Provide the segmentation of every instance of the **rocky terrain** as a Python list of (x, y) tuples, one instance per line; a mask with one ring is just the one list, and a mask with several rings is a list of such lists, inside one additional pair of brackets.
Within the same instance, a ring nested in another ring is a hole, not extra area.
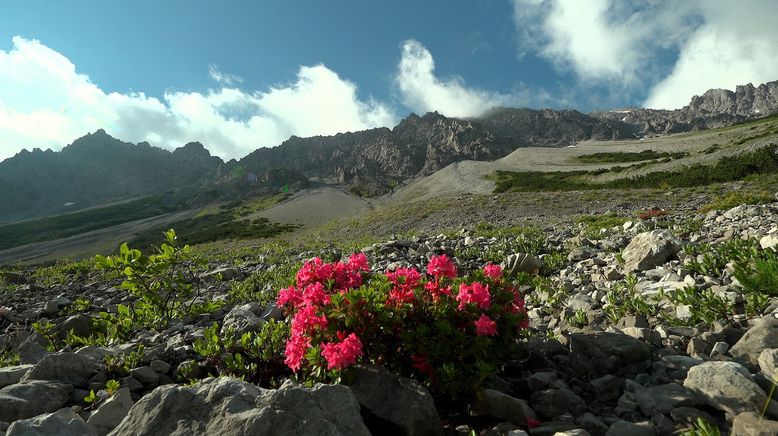
[(623, 122), (635, 127), (635, 132), (639, 135), (663, 134), (683, 132), (721, 127), (775, 113), (778, 108), (778, 81), (772, 81), (755, 87), (751, 84), (737, 86), (735, 91), (720, 89), (710, 89), (700, 96), (694, 96), (688, 105), (676, 110), (660, 110), (639, 108), (617, 111), (596, 112), (591, 115), (601, 119)]
[(767, 398), (778, 377), (778, 298), (773, 287), (757, 292), (735, 277), (743, 256), (773, 256), (778, 244), (778, 203), (769, 203), (706, 213), (649, 211), (642, 218), (599, 226), (566, 223), (550, 224), (541, 229), (477, 226), (454, 233), (388, 240), (361, 248), (376, 272), (410, 266), (423, 269), (433, 254), (448, 254), (462, 271), (473, 271), (491, 262), (502, 264), (506, 277), (521, 279), (531, 327), (518, 352), (490, 377), (477, 395), (460, 404), (433, 397), (421, 384), (392, 374), (378, 366), (357, 366), (343, 384), (306, 386), (281, 377), (278, 385), (261, 387), (239, 379), (195, 373), (209, 363), (193, 349), (214, 322), (224, 331), (229, 325), (251, 333), (272, 319), (284, 319), (273, 302), (278, 287), (271, 274), (314, 256), (337, 259), (345, 248), (287, 248), (270, 252), (260, 247), (214, 257), (191, 279), (202, 301), (224, 302), (221, 306), (175, 323), (163, 331), (136, 331), (129, 340), (89, 344), (74, 339), (90, 337), (100, 311), (115, 312), (119, 304), (132, 302), (119, 278), (96, 271), (87, 263), (46, 269), (7, 270), (0, 296), (0, 347), (5, 365), (0, 370), (0, 429), (8, 435), (35, 434), (362, 434), (541, 435), (661, 435), (710, 426), (732, 435), (772, 435), (778, 433), (778, 401)]

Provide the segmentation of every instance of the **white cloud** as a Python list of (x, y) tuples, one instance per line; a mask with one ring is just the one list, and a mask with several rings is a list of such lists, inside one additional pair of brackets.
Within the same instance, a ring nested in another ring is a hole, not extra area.
[(663, 108), (676, 108), (688, 104), (691, 96), (701, 94), (710, 88), (722, 88), (734, 90), (736, 86), (751, 83), (755, 85), (778, 79), (778, 27), (775, 22), (778, 12), (778, 3), (773, 0), (754, 0), (736, 5), (722, 0), (700, 2), (699, 10), (705, 21), (680, 48), (680, 54), (672, 72), (653, 87), (645, 103), (646, 107)]
[(439, 78), (435, 76), (435, 64), (431, 54), (420, 42), (413, 40), (407, 40), (402, 45), (402, 52), (395, 80), (403, 105), (418, 113), (425, 113), (431, 111), (437, 111), (445, 115), (455, 117), (471, 117), (479, 115), (495, 106), (502, 106), (519, 105), (525, 100), (517, 96), (504, 94), (466, 87), (463, 78), (457, 77)]
[[(520, 57), (532, 52), (548, 60), (559, 70), (574, 72), (582, 85), (605, 84), (618, 92), (644, 95), (644, 89), (650, 89), (645, 105), (653, 107), (674, 108), (687, 104), (692, 95), (701, 93), (708, 89), (721, 87), (733, 89), (737, 84), (756, 83), (778, 79), (778, 64), (773, 61), (778, 55), (778, 28), (773, 21), (778, 14), (778, 3), (773, 0), (753, 0), (735, 5), (728, 0), (707, 0), (632, 2), (609, 0), (514, 0), (514, 19), (518, 34)], [(666, 66), (668, 53), (678, 56)]]
[[(200, 92), (168, 92), (161, 100), (141, 93), (107, 93), (91, 82), (88, 76), (76, 72), (76, 67), (66, 57), (35, 40), (13, 37), (13, 49), (7, 52), (0, 50), (0, 161), (22, 149), (36, 147), (57, 149), (88, 132), (102, 128), (115, 137), (132, 142), (147, 141), (155, 145), (172, 149), (190, 141), (202, 141), (214, 155), (226, 158), (239, 158), (259, 147), (276, 145), (292, 135), (305, 136), (333, 134), (395, 124), (395, 116), (385, 104), (371, 100), (359, 100), (356, 86), (322, 65), (300, 68), (294, 83), (276, 86), (264, 91), (247, 92), (227, 87)], [(211, 70), (211, 77), (219, 70), (215, 68)]]
[(245, 80), (242, 77), (220, 71), (216, 64), (209, 64), (209, 76), (218, 83), (222, 83), (226, 85), (232, 85), (237, 83), (241, 83)]

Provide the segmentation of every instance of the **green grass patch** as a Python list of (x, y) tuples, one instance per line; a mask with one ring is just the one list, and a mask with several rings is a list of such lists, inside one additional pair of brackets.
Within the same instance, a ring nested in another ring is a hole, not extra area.
[(175, 211), (179, 208), (165, 201), (162, 196), (156, 195), (128, 202), (61, 215), (4, 225), (0, 226), (0, 250), (31, 243), (62, 238), (132, 221), (151, 217)]
[(588, 177), (609, 172), (608, 170), (590, 171), (552, 172), (520, 172), (498, 171), (486, 177), (496, 183), (495, 193), (512, 192), (589, 190), (596, 189), (615, 189), (672, 188), (691, 187), (740, 180), (750, 175), (774, 173), (778, 171), (778, 156), (775, 143), (755, 151), (725, 158), (718, 161), (713, 165), (694, 164), (672, 171), (658, 171), (638, 176), (613, 180), (599, 183), (590, 181)]
[(297, 226), (273, 223), (265, 218), (235, 220), (232, 212), (220, 212), (215, 214), (201, 216), (179, 221), (148, 230), (138, 235), (130, 241), (130, 245), (146, 248), (153, 245), (168, 228), (175, 228), (179, 241), (184, 244), (197, 244), (228, 239), (251, 239), (271, 237), (292, 230)]
[(584, 215), (579, 217), (574, 221), (584, 225), (584, 232), (587, 237), (595, 237), (599, 236), (601, 230), (623, 225), (630, 218), (621, 216), (614, 212), (608, 212), (610, 213), (599, 215)]
[(634, 162), (666, 158), (675, 159), (686, 156), (686, 153), (682, 152), (668, 153), (670, 152), (659, 152), (648, 149), (640, 152), (601, 152), (577, 157), (576, 160), (583, 163), (623, 163)]
[(714, 197), (714, 199), (709, 203), (700, 208), (700, 211), (705, 212), (712, 210), (727, 210), (740, 205), (747, 204), (762, 204), (769, 203), (774, 201), (774, 195), (766, 191), (748, 192), (750, 191), (742, 192), (738, 191), (736, 192), (731, 192), (725, 195)]

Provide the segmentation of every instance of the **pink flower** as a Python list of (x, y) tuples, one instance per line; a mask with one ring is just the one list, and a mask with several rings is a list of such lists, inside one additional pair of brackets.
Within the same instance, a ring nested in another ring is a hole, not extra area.
[(361, 253), (355, 253), (350, 256), (348, 262), (349, 266), (352, 271), (369, 271), (370, 268), (367, 257), (364, 253), (360, 252)]
[(502, 269), (500, 265), (489, 264), (484, 267), (483, 271), (484, 275), (488, 277), (494, 281), (496, 281), (500, 279), (502, 275)]
[(458, 309), (463, 310), (467, 305), (472, 303), (477, 305), (480, 308), (485, 310), (489, 308), (491, 304), (491, 297), (489, 291), (489, 286), (478, 282), (475, 282), (470, 285), (464, 283), (460, 284), (460, 289), (456, 299), (459, 303)]
[(437, 282), (427, 282), (424, 287), (432, 296), (433, 302), (437, 303), (440, 299), (442, 295), (446, 295), (451, 296), (451, 287), (444, 287), (440, 286)]
[(292, 333), (287, 341), (285, 351), (285, 363), (293, 372), (297, 372), (301, 366), (303, 358), (311, 344), (309, 339), (304, 334), (297, 332), (299, 333)]
[(411, 355), (412, 363), (412, 367), (418, 370), (422, 373), (429, 374), (432, 372), (432, 368), (428, 361), (427, 355)]
[(305, 263), (298, 272), (296, 276), (297, 285), (299, 288), (303, 288), (308, 285), (318, 280), (317, 273), (318, 268), (324, 263), (320, 258), (316, 257)]
[(410, 268), (398, 268), (394, 271), (390, 271), (386, 273), (386, 276), (389, 281), (397, 285), (403, 285), (406, 287), (415, 287), (421, 277), (420, 273), (416, 269)]
[(355, 363), (357, 358), (363, 355), (362, 344), (358, 337), (353, 333), (344, 338), (343, 332), (338, 332), (338, 337), (342, 339), (341, 343), (331, 342), (322, 344), (322, 349), (321, 353), (328, 363), (328, 369), (340, 369), (345, 368)]
[(290, 305), (293, 308), (299, 305), (303, 302), (303, 297), (301, 293), (296, 289), (292, 286), (288, 287), (279, 291), (279, 295), (277, 301), (277, 305), (280, 306)]
[(325, 315), (316, 316), (317, 307), (308, 305), (309, 306), (303, 306), (294, 316), (291, 322), (291, 333), (310, 333), (314, 332), (319, 328), (323, 329), (328, 325), (328, 321)]
[(496, 322), (486, 315), (482, 314), (480, 318), (474, 322), (476, 329), (476, 334), (482, 336), (495, 336), (497, 333)]
[(321, 282), (317, 282), (311, 284), (306, 287), (303, 293), (302, 299), (304, 304), (309, 305), (325, 305), (330, 303), (330, 298)]
[(456, 278), (456, 266), (445, 254), (437, 256), (433, 256), (430, 260), (427, 267), (427, 273), (434, 277), (439, 278), (443, 277)]

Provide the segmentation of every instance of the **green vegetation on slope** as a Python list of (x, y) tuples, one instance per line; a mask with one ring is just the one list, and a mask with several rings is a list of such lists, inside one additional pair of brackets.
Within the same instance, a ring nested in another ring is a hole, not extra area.
[(667, 158), (676, 159), (686, 156), (686, 153), (680, 152), (673, 153), (665, 152), (659, 152), (648, 149), (640, 152), (602, 152), (585, 155), (577, 157), (576, 160), (583, 163), (617, 163), (634, 162)]
[(30, 243), (62, 238), (128, 222), (160, 215), (177, 210), (178, 206), (170, 204), (164, 200), (163, 196), (155, 195), (136, 200), (99, 208), (85, 210), (73, 213), (4, 225), (0, 227), (0, 249), (5, 249)]
[(496, 183), (495, 192), (561, 191), (603, 189), (628, 189), (662, 187), (667, 188), (690, 187), (739, 180), (751, 175), (758, 174), (774, 173), (778, 171), (778, 155), (776, 151), (778, 146), (773, 144), (752, 152), (725, 158), (712, 165), (695, 164), (672, 171), (658, 171), (638, 176), (618, 179), (599, 183), (590, 181), (586, 177), (602, 174), (611, 170), (556, 172), (522, 172), (498, 171), (486, 177)]

